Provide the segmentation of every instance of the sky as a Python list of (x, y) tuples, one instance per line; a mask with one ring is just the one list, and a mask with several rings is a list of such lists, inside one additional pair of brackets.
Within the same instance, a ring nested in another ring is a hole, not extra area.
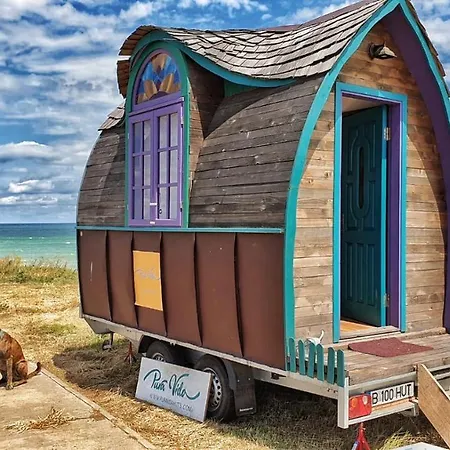
[[(253, 28), (303, 22), (355, 2), (351, 0), (157, 0), (0, 0), (0, 223), (49, 222), (75, 222), (76, 200), (86, 160), (98, 135), (97, 129), (106, 117), (122, 100), (117, 88), (116, 77), (117, 54), (124, 39), (141, 24), (194, 28)], [(414, 0), (414, 4), (436, 47), (447, 72), (450, 73), (450, 0)]]

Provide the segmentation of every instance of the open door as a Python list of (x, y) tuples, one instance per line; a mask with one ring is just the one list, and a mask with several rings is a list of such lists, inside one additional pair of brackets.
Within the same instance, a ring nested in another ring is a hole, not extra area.
[(386, 214), (387, 197), (386, 178), (386, 142), (383, 135), (387, 124), (387, 106), (379, 106), (343, 116), (342, 129), (341, 211), (341, 316), (350, 320), (376, 326), (386, 326)]

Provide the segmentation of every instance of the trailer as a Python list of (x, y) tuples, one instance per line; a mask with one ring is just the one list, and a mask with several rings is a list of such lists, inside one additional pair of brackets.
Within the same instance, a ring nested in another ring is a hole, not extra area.
[[(254, 379), (336, 399), (340, 428), (397, 412), (418, 414), (422, 379), (431, 380), (445, 393), (450, 387), (450, 300), (447, 259), (448, 228), (447, 191), (450, 186), (450, 102), (443, 67), (409, 0), (366, 0), (303, 24), (255, 30), (206, 31), (142, 25), (123, 42), (117, 67), (118, 87), (125, 101), (106, 119), (87, 163), (78, 201), (77, 228), (81, 315), (96, 333), (118, 333), (129, 338), (148, 357), (209, 371), (213, 376), (208, 415), (220, 419), (255, 412)], [(418, 367), (424, 367), (430, 377), (418, 376)]]

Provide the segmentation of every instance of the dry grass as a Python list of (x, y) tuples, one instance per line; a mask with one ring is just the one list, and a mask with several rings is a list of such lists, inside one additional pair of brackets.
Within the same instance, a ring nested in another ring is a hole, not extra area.
[(25, 265), (19, 257), (7, 257), (0, 259), (0, 282), (27, 283), (68, 283), (75, 282), (77, 277), (76, 271), (67, 267), (66, 263), (58, 261), (54, 261), (41, 259)]
[(52, 428), (56, 428), (75, 419), (72, 416), (64, 414), (63, 410), (58, 410), (52, 407), (48, 415), (42, 418), (39, 416), (37, 420), (19, 421), (12, 423), (6, 426), (6, 429), (10, 430), (14, 430), (20, 433), (30, 430), (42, 430)]
[[(101, 338), (94, 335), (84, 321), (78, 318), (78, 288), (76, 283), (64, 284), (58, 282), (54, 284), (42, 283), (32, 283), (0, 284), (0, 327), (12, 333), (21, 342), (27, 357), (34, 360), (40, 360), (47, 369), (66, 380), (85, 395), (125, 422), (159, 449), (203, 449), (227, 449), (254, 450), (258, 449), (321, 450), (351, 449), (356, 435), (356, 429), (344, 430), (336, 428), (336, 407), (332, 401), (298, 392), (263, 384), (257, 384), (258, 415), (242, 419), (230, 424), (198, 423), (172, 413), (135, 400), (134, 396), (139, 366), (138, 362), (131, 367), (123, 361), (127, 350), (127, 343), (118, 339), (111, 352), (101, 352)], [(398, 415), (367, 423), (367, 436), (372, 449), (391, 450), (405, 444), (421, 441), (442, 445), (441, 441), (428, 422), (422, 417), (414, 419)]]

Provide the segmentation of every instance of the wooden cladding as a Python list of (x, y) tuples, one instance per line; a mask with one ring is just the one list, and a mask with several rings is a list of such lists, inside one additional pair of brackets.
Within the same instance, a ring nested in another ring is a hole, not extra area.
[(100, 135), (89, 157), (82, 183), (78, 200), (78, 206), (77, 221), (78, 225), (104, 225), (123, 226), (125, 219), (125, 130), (123, 125), (112, 129), (104, 130)]
[[(407, 312), (406, 317), (408, 331), (419, 331), (442, 326), (443, 320), (446, 257), (445, 238), (447, 234), (446, 203), (444, 195), (444, 184), (440, 159), (437, 149), (435, 136), (429, 113), (418, 86), (392, 37), (380, 22), (370, 32), (359, 48), (344, 66), (339, 76), (339, 81), (355, 85), (408, 95), (407, 166), (407, 216), (406, 282)], [(309, 147), (306, 166), (299, 190), (297, 209), (297, 224), (294, 266), (294, 281), (296, 301), (296, 338), (320, 335), (321, 328), (325, 330), (324, 343), (332, 342), (332, 303), (333, 270), (332, 266), (333, 242), (334, 120), (335, 96), (332, 92), (316, 125)], [(370, 42), (383, 42), (396, 53), (397, 58), (388, 60), (370, 59), (367, 50)]]
[(286, 202), (289, 182), (301, 132), (316, 92), (323, 79), (313, 79), (287, 87), (270, 88), (259, 88), (225, 98), (217, 109), (198, 157), (190, 199), (190, 225), (195, 226), (215, 226), (284, 227)]
[[(285, 368), (283, 299), (283, 235), (267, 234), (205, 233), (89, 231), (79, 231), (79, 266), (83, 313), (148, 332), (211, 349), (277, 368)], [(133, 279), (133, 250), (160, 252), (163, 301), (163, 311), (135, 306), (135, 299)]]

